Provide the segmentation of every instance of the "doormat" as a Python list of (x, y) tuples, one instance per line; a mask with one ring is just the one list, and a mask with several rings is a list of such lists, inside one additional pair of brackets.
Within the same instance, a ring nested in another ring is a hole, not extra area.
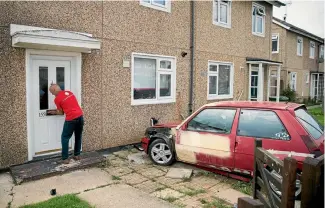
[(27, 181), (37, 180), (43, 178), (61, 174), (64, 173), (75, 170), (89, 167), (94, 166), (104, 161), (104, 157), (97, 152), (89, 152), (80, 155), (80, 160), (76, 161), (72, 159), (69, 164), (61, 164), (61, 158), (53, 158), (45, 160), (14, 166), (10, 168), (11, 173), (15, 182), (17, 185)]

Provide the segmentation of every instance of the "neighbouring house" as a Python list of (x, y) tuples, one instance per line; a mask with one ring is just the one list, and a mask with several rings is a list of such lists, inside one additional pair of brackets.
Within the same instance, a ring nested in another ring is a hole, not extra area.
[[(177, 121), (197, 109), (203, 104), (222, 100), (247, 100), (258, 101), (267, 100), (272, 96), (279, 100), (280, 87), (267, 85), (271, 81), (280, 80), (282, 61), (272, 61), (272, 6), (284, 6), (280, 1), (167, 1), (142, 0), (138, 1), (109, 1), (63, 2), (59, 1), (43, 2), (0, 2), (0, 81), (1, 91), (0, 106), (0, 168), (33, 160), (41, 156), (53, 155), (60, 152), (60, 138), (64, 117), (46, 115), (46, 110), (55, 108), (53, 97), (48, 91), (49, 85), (56, 82), (64, 89), (69, 89), (75, 93), (85, 112), (85, 123), (82, 149), (86, 151), (97, 150), (139, 142), (151, 117), (159, 118), (163, 121)], [(70, 144), (73, 149), (73, 139)]]
[(313, 99), (322, 100), (324, 91), (324, 39), (277, 18), (273, 18), (272, 31), (272, 60), (283, 62), (281, 77), (281, 90), (282, 90), (288, 87), (296, 91), (297, 96), (299, 100), (309, 97)]

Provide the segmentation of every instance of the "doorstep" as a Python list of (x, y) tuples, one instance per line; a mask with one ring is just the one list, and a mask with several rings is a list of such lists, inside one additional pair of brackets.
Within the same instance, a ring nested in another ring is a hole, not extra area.
[(60, 163), (61, 158), (50, 158), (45, 160), (37, 161), (25, 164), (14, 166), (10, 168), (10, 171), (16, 184), (20, 184), (27, 181), (37, 180), (43, 178), (61, 174), (67, 172), (92, 166), (94, 166), (104, 161), (104, 157), (97, 152), (89, 152), (80, 155), (81, 159), (78, 161), (71, 160), (69, 164), (64, 164)]

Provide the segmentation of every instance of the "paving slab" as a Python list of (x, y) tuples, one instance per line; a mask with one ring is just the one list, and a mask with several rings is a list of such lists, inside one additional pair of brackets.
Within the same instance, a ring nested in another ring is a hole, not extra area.
[(180, 183), (184, 181), (181, 179), (176, 179), (168, 178), (164, 176), (154, 179), (158, 182), (167, 186), (172, 186), (178, 183)]
[(171, 178), (179, 179), (190, 178), (192, 174), (193, 169), (179, 168), (170, 168), (166, 175), (166, 177)]
[(22, 184), (14, 187), (13, 191), (14, 195), (14, 199), (11, 207), (17, 207), (28, 204), (35, 203), (42, 201), (47, 200), (51, 198), (50, 191), (52, 189), (56, 189), (57, 195), (61, 195), (73, 193), (78, 193), (86, 190), (90, 190), (98, 187), (107, 185), (113, 183), (112, 177), (105, 171), (98, 168), (94, 168), (90, 169), (80, 170), (57, 176), (56, 176), (40, 180), (28, 182)]
[(108, 160), (107, 165), (109, 167), (119, 167), (128, 166), (129, 164), (127, 160), (116, 157), (117, 158), (111, 159), (113, 160)]
[(149, 180), (147, 181), (146, 181), (142, 183), (135, 185), (134, 187), (139, 189), (147, 193), (150, 193), (161, 190), (166, 188), (166, 186), (161, 184), (160, 183)]
[(185, 186), (194, 189), (199, 189), (197, 188), (204, 189), (208, 189), (220, 183), (220, 182), (221, 181), (216, 178), (200, 176), (198, 177), (192, 177), (190, 181), (182, 183)]
[(166, 173), (154, 167), (149, 167), (151, 168), (143, 169), (142, 171), (138, 171), (139, 174), (140, 172), (140, 174), (149, 178), (155, 178), (165, 175)]
[(236, 190), (232, 189), (222, 189), (214, 195), (214, 196), (218, 198), (223, 199), (227, 202), (231, 204), (234, 204), (238, 202), (238, 198), (243, 197), (249, 197), (251, 196), (242, 193)]
[(159, 208), (169, 208), (176, 207), (162, 200), (151, 196), (146, 193), (128, 185), (122, 184), (117, 185), (112, 185), (94, 190), (82, 193), (77, 196), (89, 202), (93, 206), (97, 208), (108, 208), (106, 207), (115, 208), (131, 207), (134, 208), (152, 207)]
[(89, 153), (84, 153), (80, 155), (81, 160), (77, 161), (72, 161), (68, 164), (64, 164), (60, 163), (61, 159), (59, 158), (53, 158), (49, 159), (25, 164), (11, 167), (10, 170), (17, 185), (18, 184), (27, 181), (35, 180), (55, 175), (61, 174), (64, 172), (68, 172), (74, 170), (80, 169), (96, 165), (104, 161), (104, 157), (96, 152), (87, 152)]
[(165, 189), (151, 193), (153, 194), (150, 195), (164, 199), (171, 198), (175, 198), (177, 199), (183, 196), (184, 196), (184, 194), (169, 188), (167, 188)]
[(114, 152), (113, 155), (114, 155), (121, 158), (126, 159), (128, 158), (128, 155), (133, 154), (128, 150), (121, 150), (123, 151)]
[(128, 156), (128, 160), (130, 163), (139, 164), (152, 164), (151, 160), (150, 159), (146, 153), (144, 152), (139, 152), (141, 153), (137, 153), (129, 154)]
[(113, 167), (105, 168), (104, 170), (108, 172), (110, 174), (116, 176), (121, 176), (129, 174), (135, 171), (131, 169), (126, 166), (121, 166), (123, 167)]
[(8, 203), (12, 201), (12, 189), (14, 186), (14, 184), (11, 175), (8, 173), (2, 173), (4, 174), (0, 174), (0, 207), (7, 207)]
[(149, 180), (149, 179), (137, 173), (130, 173), (132, 174), (125, 175), (121, 177), (122, 181), (126, 183), (127, 184), (133, 185), (141, 183), (145, 181)]

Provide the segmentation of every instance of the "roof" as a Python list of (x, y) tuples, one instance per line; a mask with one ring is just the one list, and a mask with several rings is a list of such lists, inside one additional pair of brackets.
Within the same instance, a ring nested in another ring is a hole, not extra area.
[(294, 109), (305, 105), (301, 104), (285, 102), (272, 102), (266, 101), (262, 102), (250, 101), (219, 101), (221, 102), (210, 103), (205, 105), (205, 106), (216, 107), (226, 107), (245, 108), (251, 108), (266, 109), (281, 110)]
[(268, 63), (273, 64), (271, 63), (276, 64), (281, 64), (284, 62), (279, 62), (271, 60), (258, 58), (248, 57), (246, 57), (246, 61), (249, 62), (261, 62)]
[(317, 41), (321, 43), (324, 43), (324, 39), (323, 38), (313, 34), (307, 31), (293, 25), (287, 22), (282, 20), (275, 17), (273, 17), (273, 23), (274, 23), (288, 30), (293, 32), (307, 37)]
[(265, 1), (273, 5), (278, 7), (285, 6), (287, 5), (283, 2), (276, 0), (274, 1)]

